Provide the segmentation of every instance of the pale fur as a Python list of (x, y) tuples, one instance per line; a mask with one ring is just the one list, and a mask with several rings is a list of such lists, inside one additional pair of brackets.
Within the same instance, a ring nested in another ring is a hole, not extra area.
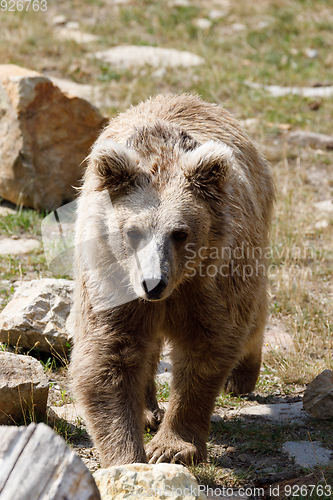
[[(219, 106), (206, 103), (194, 95), (159, 96), (130, 109), (110, 122), (93, 148), (79, 199), (76, 232), (76, 289), (75, 302), (76, 318), (75, 341), (71, 364), (75, 396), (84, 409), (88, 428), (100, 453), (103, 466), (120, 463), (175, 460), (188, 463), (205, 459), (210, 418), (215, 399), (223, 387), (237, 394), (253, 390), (260, 368), (262, 343), (267, 309), (267, 266), (264, 251), (268, 244), (268, 235), (275, 193), (271, 173), (265, 161), (231, 115)], [(163, 339), (168, 339), (172, 345), (173, 377), (169, 406), (159, 430), (145, 451), (142, 436), (145, 420), (152, 428), (160, 423), (162, 414), (157, 405), (154, 383), (154, 375)], [(255, 276), (199, 276), (199, 267), (207, 271), (210, 265), (231, 266), (230, 256), (209, 255), (209, 248), (229, 247), (233, 251), (245, 244), (255, 249), (254, 254), (237, 257), (237, 265), (260, 267)], [(139, 176), (125, 193), (111, 183), (113, 173), (118, 176), (117, 161), (130, 164), (128, 176)], [(166, 282), (158, 300), (150, 301), (141, 288), (140, 280), (152, 277)], [(196, 254), (192, 264), (197, 275), (190, 276), (187, 269), (188, 251), (175, 238), (185, 232)], [(132, 230), (141, 231), (148, 250), (138, 257), (128, 242)], [(200, 247), (207, 253), (198, 255)], [(112, 175), (107, 180), (108, 167)]]

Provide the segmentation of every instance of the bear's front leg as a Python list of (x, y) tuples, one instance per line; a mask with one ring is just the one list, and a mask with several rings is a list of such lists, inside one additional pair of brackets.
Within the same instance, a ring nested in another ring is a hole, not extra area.
[(206, 351), (201, 347), (196, 349), (195, 342), (190, 345), (178, 345), (174, 347), (173, 378), (169, 405), (159, 430), (155, 436), (146, 447), (147, 456), (149, 463), (172, 462), (179, 462), (189, 464), (205, 461), (207, 454), (206, 442), (209, 436), (210, 424), (210, 417), (213, 411), (216, 398), (236, 362), (237, 354), (230, 349), (226, 348), (223, 353), (219, 355), (219, 350), (207, 347)]
[(119, 464), (147, 462), (143, 441), (144, 421), (143, 417), (145, 402), (147, 360), (149, 358), (149, 345), (142, 341), (142, 336), (137, 332), (116, 332), (110, 327), (105, 326), (98, 330), (77, 340), (74, 347), (71, 364), (74, 392), (78, 403), (83, 409), (87, 427), (100, 454), (101, 463), (103, 467)]

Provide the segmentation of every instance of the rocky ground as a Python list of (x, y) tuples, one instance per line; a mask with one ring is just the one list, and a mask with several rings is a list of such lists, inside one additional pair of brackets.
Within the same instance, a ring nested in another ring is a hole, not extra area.
[[(208, 463), (189, 468), (197, 477), (199, 484), (211, 489), (211, 497), (238, 498), (240, 488), (246, 488), (249, 493), (245, 498), (286, 498), (285, 491), (296, 491), (303, 485), (303, 493), (313, 486), (326, 488), (325, 494), (329, 499), (333, 456), (332, 449), (332, 419), (333, 409), (330, 395), (333, 390), (333, 373), (328, 369), (306, 388), (304, 384), (292, 385), (288, 393), (277, 377), (274, 384), (264, 365), (261, 372), (258, 388), (254, 393), (238, 398), (221, 394), (217, 401), (211, 420), (211, 432), (208, 446), (209, 454)], [(100, 467), (98, 454), (86, 430), (84, 420), (71, 395), (68, 373), (68, 353), (66, 338), (61, 331), (71, 335), (68, 327), (72, 286), (70, 281), (54, 279), (15, 282), (16, 292), (0, 315), (0, 338), (3, 342), (3, 351), (9, 350), (13, 352), (10, 356), (18, 358), (13, 365), (15, 385), (11, 379), (10, 370), (1, 365), (6, 375), (0, 382), (3, 394), (8, 394), (8, 387), (15, 391), (17, 384), (28, 387), (28, 393), (20, 392), (22, 400), (28, 399), (30, 390), (25, 376), (39, 382), (34, 396), (35, 414), (25, 413), (23, 422), (19, 412), (16, 423), (26, 423), (37, 418), (40, 410), (40, 401), (45, 398), (45, 389), (49, 385), (46, 419), (47, 424), (65, 438), (93, 473)], [(286, 352), (292, 348), (292, 338), (277, 321), (271, 320), (267, 327), (263, 351), (265, 356), (274, 352)], [(156, 379), (160, 405), (167, 410), (172, 373), (170, 350), (167, 344), (162, 354)], [(44, 368), (44, 375), (40, 363), (30, 356), (17, 356), (17, 352), (27, 352), (29, 341), (31, 347), (38, 345), (44, 349), (44, 354), (32, 350), (32, 355), (39, 358)], [(11, 413), (3, 396), (1, 406), (2, 413)], [(29, 375), (31, 362), (37, 364), (37, 370), (33, 376)], [(11, 339), (16, 347), (5, 345), (6, 335)], [(225, 497), (219, 492), (228, 487), (230, 495)], [(153, 432), (147, 431), (145, 437), (146, 442), (151, 439)], [(25, 365), (21, 375), (18, 360)], [(282, 495), (272, 495), (272, 491), (280, 491)]]

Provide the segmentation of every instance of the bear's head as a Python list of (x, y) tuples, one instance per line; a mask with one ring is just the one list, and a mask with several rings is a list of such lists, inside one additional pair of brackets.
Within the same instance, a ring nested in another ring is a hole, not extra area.
[[(90, 168), (95, 180), (95, 191), (108, 193), (110, 201), (110, 210), (104, 212), (104, 221), (108, 242), (116, 259), (127, 272), (128, 285), (135, 296), (151, 301), (166, 299), (184, 280), (189, 280), (199, 262), (205, 259), (204, 250), (222, 242), (227, 230), (227, 202), (228, 180), (234, 158), (233, 150), (223, 142), (211, 141), (201, 144), (184, 132), (167, 129), (162, 126), (151, 129), (144, 127), (137, 131), (122, 145), (110, 139), (100, 139), (93, 149), (90, 158)], [(191, 260), (191, 273), (189, 273), (189, 260)]]

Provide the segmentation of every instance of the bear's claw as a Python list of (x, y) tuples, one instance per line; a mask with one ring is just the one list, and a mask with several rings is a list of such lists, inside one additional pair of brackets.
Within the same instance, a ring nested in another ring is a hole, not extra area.
[(205, 454), (200, 452), (198, 448), (192, 444), (177, 438), (162, 441), (156, 440), (157, 435), (151, 442), (147, 445), (146, 452), (148, 463), (152, 464), (156, 464), (164, 462), (173, 463), (193, 464), (203, 460)]

